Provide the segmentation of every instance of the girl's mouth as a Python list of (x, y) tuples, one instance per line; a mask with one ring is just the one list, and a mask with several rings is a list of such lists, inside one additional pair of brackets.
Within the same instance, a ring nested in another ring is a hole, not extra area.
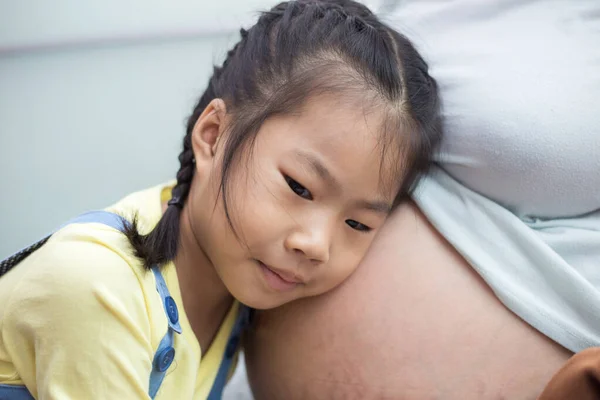
[(277, 291), (284, 292), (289, 291), (293, 289), (302, 283), (300, 280), (292, 275), (283, 273), (282, 271), (278, 271), (273, 269), (262, 262), (258, 260), (256, 260), (267, 283), (271, 288)]

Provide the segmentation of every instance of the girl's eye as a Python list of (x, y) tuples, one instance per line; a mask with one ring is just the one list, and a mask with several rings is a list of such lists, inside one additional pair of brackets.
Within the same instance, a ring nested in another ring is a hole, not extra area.
[(349, 219), (345, 221), (347, 225), (348, 225), (353, 229), (363, 232), (369, 232), (373, 229), (365, 225), (354, 220)]
[(306, 199), (311, 200), (313, 199), (312, 195), (309, 190), (293, 179), (288, 176), (284, 176), (287, 183), (293, 192), (299, 196)]

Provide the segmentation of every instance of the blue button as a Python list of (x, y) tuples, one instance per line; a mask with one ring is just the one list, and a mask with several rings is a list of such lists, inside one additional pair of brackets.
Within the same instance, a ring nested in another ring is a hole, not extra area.
[(237, 350), (239, 341), (239, 336), (235, 336), (231, 337), (228, 343), (226, 348), (225, 355), (228, 358), (232, 358), (235, 354)]
[(167, 370), (172, 363), (174, 359), (175, 353), (175, 349), (169, 346), (158, 353), (155, 359), (155, 367), (159, 372), (163, 372)]
[(178, 309), (176, 304), (174, 300), (171, 296), (169, 296), (165, 298), (165, 305), (167, 313), (169, 319), (172, 324), (176, 324), (178, 321)]

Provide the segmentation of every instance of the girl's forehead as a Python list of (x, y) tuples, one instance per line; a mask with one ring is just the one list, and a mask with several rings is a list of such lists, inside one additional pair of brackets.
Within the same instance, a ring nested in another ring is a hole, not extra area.
[(393, 191), (394, 182), (399, 182), (399, 153), (397, 143), (386, 141), (383, 130), (383, 113), (372, 107), (363, 107), (355, 102), (346, 102), (324, 97), (317, 99), (304, 107), (301, 113), (278, 116), (267, 120), (259, 132), (257, 140), (261, 147), (272, 155), (310, 167), (317, 172), (322, 171), (319, 175), (336, 177), (342, 186), (361, 184), (365, 189), (380, 191)]
[(332, 95), (313, 96), (297, 111), (268, 119), (265, 124), (273, 120), (278, 126), (299, 135), (290, 135), (290, 139), (314, 143), (341, 142), (354, 141), (367, 146), (377, 144), (381, 138), (384, 124), (384, 113), (381, 107), (372, 106), (371, 102), (357, 100), (354, 96)]
[(277, 116), (267, 119), (258, 134), (265, 140), (276, 142), (282, 150), (291, 148), (304, 147), (316, 147), (323, 151), (332, 151), (339, 153), (346, 151), (354, 151), (366, 155), (375, 156), (374, 151), (379, 145), (382, 135), (381, 131), (382, 123), (381, 113), (358, 106), (324, 98), (316, 98), (296, 113)]

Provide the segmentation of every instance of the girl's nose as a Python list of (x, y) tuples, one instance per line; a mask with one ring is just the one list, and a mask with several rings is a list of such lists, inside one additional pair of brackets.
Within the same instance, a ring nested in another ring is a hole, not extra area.
[(313, 220), (304, 224), (300, 223), (297, 228), (288, 235), (285, 241), (285, 246), (287, 250), (292, 251), (308, 259), (313, 263), (324, 264), (329, 260), (330, 247), (331, 243), (331, 230), (327, 221), (321, 221), (318, 223)]

